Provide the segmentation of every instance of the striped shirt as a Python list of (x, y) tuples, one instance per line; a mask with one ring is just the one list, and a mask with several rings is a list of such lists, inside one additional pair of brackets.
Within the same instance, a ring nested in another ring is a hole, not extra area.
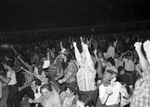
[(14, 65), (13, 69), (15, 72), (19, 72), (21, 69), (20, 70), (21, 64), (21, 63), (19, 59), (15, 57)]

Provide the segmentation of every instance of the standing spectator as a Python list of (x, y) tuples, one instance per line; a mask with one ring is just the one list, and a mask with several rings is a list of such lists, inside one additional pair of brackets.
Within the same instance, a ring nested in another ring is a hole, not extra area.
[(0, 79), (6, 83), (8, 84), (9, 91), (6, 103), (7, 103), (7, 107), (15, 107), (15, 98), (17, 94), (18, 88), (16, 77), (16, 74), (14, 70), (12, 69), (13, 67), (14, 66), (12, 61), (8, 60), (7, 62), (3, 64), (4, 67), (7, 71), (7, 78), (4, 78), (4, 77), (0, 75)]
[(83, 42), (82, 37), (80, 37), (82, 48), (82, 53), (80, 53), (76, 45), (77, 45), (76, 42), (73, 42), (74, 47), (75, 49), (75, 53), (76, 59), (79, 65), (79, 67), (76, 77), (77, 75), (77, 84), (79, 87), (79, 89), (81, 93), (85, 93), (89, 95), (91, 97), (93, 105), (97, 104), (96, 103), (98, 93), (95, 81), (96, 73), (96, 72), (93, 61), (92, 62), (91, 56), (88, 49), (88, 45)]

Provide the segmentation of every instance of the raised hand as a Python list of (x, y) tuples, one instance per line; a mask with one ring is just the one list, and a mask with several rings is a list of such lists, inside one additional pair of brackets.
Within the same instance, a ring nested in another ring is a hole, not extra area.
[(81, 36), (80, 38), (81, 42), (83, 42), (83, 38)]
[(58, 80), (58, 83), (62, 84), (64, 82), (62, 80)]
[(94, 54), (97, 54), (97, 49), (95, 49), (94, 52)]
[(73, 46), (76, 47), (77, 43), (75, 42), (73, 42)]
[(134, 45), (134, 46), (136, 50), (140, 50), (142, 45), (142, 42), (136, 42)]

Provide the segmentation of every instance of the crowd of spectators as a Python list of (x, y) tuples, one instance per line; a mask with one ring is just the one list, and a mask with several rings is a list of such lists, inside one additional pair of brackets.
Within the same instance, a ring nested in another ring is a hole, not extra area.
[(71, 37), (67, 39), (61, 41), (57, 41), (47, 40), (34, 42), (25, 44), (21, 44), (2, 46), (7, 52), (1, 53), (0, 84), (0, 96), (6, 96), (2, 94), (3, 90), (2, 90), (7, 84), (9, 91), (6, 103), (8, 107), (21, 107), (21, 102), (24, 98), (28, 98), (28, 103), (32, 104), (35, 103), (35, 106), (42, 107), (130, 107), (150, 107), (150, 75), (149, 66), (150, 60), (149, 56), (150, 50), (150, 41), (144, 38), (140, 37), (136, 35), (124, 36), (119, 36), (115, 34), (111, 34), (107, 36), (103, 35), (99, 36), (94, 34), (89, 37), (81, 35), (80, 37)]

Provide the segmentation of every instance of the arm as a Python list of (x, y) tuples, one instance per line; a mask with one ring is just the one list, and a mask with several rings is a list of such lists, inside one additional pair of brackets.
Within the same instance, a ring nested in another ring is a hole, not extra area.
[(143, 46), (145, 47), (143, 47), (145, 52), (146, 52), (147, 59), (150, 65), (150, 41), (148, 40), (145, 42), (144, 42)]
[(63, 46), (63, 43), (61, 41), (60, 44), (61, 51), (65, 49)]
[(148, 71), (148, 68), (149, 66), (141, 50), (142, 43), (140, 42), (136, 42), (134, 45), (139, 57), (140, 64), (143, 71), (146, 72)]
[(120, 91), (121, 95), (127, 99), (128, 97), (129, 99), (129, 95), (125, 87), (121, 85)]
[(83, 51), (85, 54), (87, 63), (92, 71), (94, 71), (94, 64), (91, 57), (90, 52), (89, 52), (87, 44), (83, 44), (85, 43), (83, 42), (82, 37), (80, 37), (83, 50)]
[(21, 57), (19, 55), (18, 57), (19, 59), (23, 64), (24, 65), (30, 70), (31, 70), (31, 66), (23, 61)]
[(39, 98), (35, 100), (31, 99), (28, 100), (29, 103), (41, 103), (43, 98), (41, 97), (43, 96), (39, 97)]
[(116, 44), (117, 46), (118, 39), (115, 34), (114, 35), (116, 39), (115, 43), (114, 41), (113, 43), (115, 50), (116, 48)]
[(12, 45), (11, 47), (15, 54), (17, 54), (17, 52)]
[(83, 61), (81, 57), (81, 55), (76, 45), (76, 42), (73, 42), (73, 45), (75, 49), (75, 56), (78, 63), (82, 66), (83, 66)]
[(60, 55), (58, 55), (53, 62), (53, 64), (56, 64), (58, 59), (60, 58)]
[(35, 74), (22, 67), (20, 68), (29, 74), (37, 78), (39, 77)]
[(4, 77), (0, 75), (0, 78), (3, 82), (8, 83), (10, 82), (11, 78), (4, 78)]
[(95, 58), (98, 62), (97, 50), (96, 48), (94, 51)]

